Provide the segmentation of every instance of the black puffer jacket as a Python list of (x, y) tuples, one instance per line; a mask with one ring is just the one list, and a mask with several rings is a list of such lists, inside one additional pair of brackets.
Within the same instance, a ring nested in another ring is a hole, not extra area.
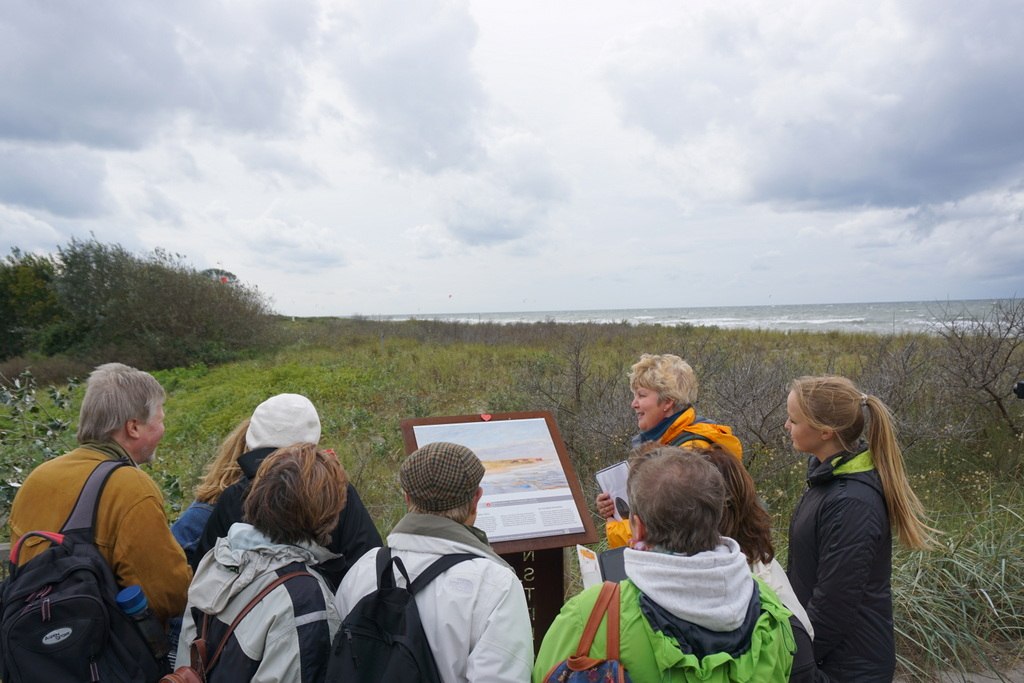
[[(347, 498), (345, 507), (340, 514), (338, 525), (333, 531), (328, 550), (343, 555), (338, 559), (315, 567), (328, 581), (335, 590), (350, 566), (369, 550), (382, 545), (381, 537), (354, 487), (350, 483), (347, 488)], [(193, 557), (196, 564), (215, 544), (217, 539), (226, 536), (231, 524), (243, 521), (243, 506), (253, 479), (261, 462), (276, 449), (272, 448), (262, 448), (245, 453), (237, 460), (245, 476), (222, 492), (207, 523)]]
[(895, 653), (891, 588), (892, 542), (890, 526), (881, 483), (867, 450), (857, 453), (841, 453), (822, 462), (811, 456), (808, 467), (807, 488), (793, 514), (789, 532), (789, 564), (787, 572), (796, 596), (806, 608), (814, 630), (814, 650), (820, 669), (837, 681), (891, 681), (894, 673)]

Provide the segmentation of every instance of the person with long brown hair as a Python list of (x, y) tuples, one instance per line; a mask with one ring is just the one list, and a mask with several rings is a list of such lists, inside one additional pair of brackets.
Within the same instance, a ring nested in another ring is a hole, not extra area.
[(788, 576), (797, 596), (806, 608), (815, 632), (814, 649), (820, 668), (831, 677), (844, 681), (891, 681), (896, 666), (891, 588), (892, 532), (909, 549), (928, 549), (933, 531), (924, 521), (924, 509), (908, 482), (891, 412), (879, 398), (860, 391), (848, 378), (834, 376), (804, 377), (792, 381), (788, 395), (786, 427), (796, 451), (808, 454), (807, 487), (791, 518)]
[(228, 487), (241, 479), (243, 473), (238, 463), (239, 456), (246, 452), (246, 436), (250, 423), (250, 418), (244, 418), (221, 443), (212, 461), (207, 465), (203, 478), (196, 487), (194, 493), (194, 500), (175, 522), (171, 526), (172, 533), (183, 549), (191, 565), (197, 565), (200, 558), (193, 556), (207, 522), (221, 493)]
[(774, 545), (771, 536), (771, 518), (758, 496), (752, 477), (738, 460), (722, 448), (714, 447), (700, 453), (719, 470), (725, 483), (726, 494), (719, 531), (722, 535), (736, 540), (747, 559), (753, 573), (775, 591), (783, 605), (792, 612), (807, 632), (809, 637), (813, 638), (813, 628), (803, 606), (797, 598), (783, 569), (775, 557)]
[[(201, 559), (188, 593), (188, 604), (177, 649), (177, 662), (190, 661), (190, 646), (200, 631), (205, 634), (209, 654), (216, 650), (224, 633), (254, 598), (269, 588), (250, 615), (240, 620), (224, 643), (219, 664), (208, 672), (208, 682), (241, 681), (288, 683), (312, 683), (324, 680), (332, 641), (341, 623), (334, 605), (332, 587), (314, 567), (333, 555), (326, 547), (347, 501), (347, 476), (336, 456), (307, 442), (275, 450), (261, 462), (243, 505), (245, 521), (232, 524), (226, 537), (219, 538), (214, 548)], [(288, 577), (285, 583), (273, 585), (281, 577)]]

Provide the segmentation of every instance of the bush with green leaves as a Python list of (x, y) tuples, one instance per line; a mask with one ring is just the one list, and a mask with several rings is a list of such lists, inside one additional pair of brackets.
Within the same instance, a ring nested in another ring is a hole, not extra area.
[(11, 502), (24, 479), (35, 466), (74, 447), (75, 440), (69, 432), (74, 417), (73, 406), (80, 384), (76, 378), (69, 379), (65, 385), (40, 387), (31, 372), (27, 370), (12, 379), (0, 375), (0, 521), (5, 529)]
[(60, 318), (61, 309), (55, 287), (57, 264), (53, 258), (23, 253), (15, 248), (0, 264), (0, 359), (16, 356), (31, 350), (47, 351), (47, 328)]
[(159, 249), (142, 258), (117, 245), (73, 239), (52, 258), (25, 255), (15, 249), (0, 269), (0, 323), (6, 345), (0, 348), (0, 360), (27, 353), (50, 355), (63, 353), (95, 364), (113, 359), (150, 370), (199, 363), (215, 363), (235, 358), (244, 351), (267, 346), (273, 321), (267, 300), (257, 289), (195, 271), (182, 257)]

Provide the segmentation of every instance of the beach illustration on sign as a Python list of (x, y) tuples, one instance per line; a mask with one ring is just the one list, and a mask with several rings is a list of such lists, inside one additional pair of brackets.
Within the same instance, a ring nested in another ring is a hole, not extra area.
[(521, 457), (509, 459), (482, 460), (485, 468), (485, 474), (482, 484), (485, 495), (563, 489), (568, 485), (563, 471), (557, 460), (553, 461), (537, 457)]
[(415, 425), (414, 430), (418, 445), (438, 441), (449, 441), (467, 446), (479, 457), (486, 469), (482, 485), (484, 496), (562, 490), (569, 486), (545, 420), (538, 418), (530, 419), (486, 422), (482, 423), (455, 423), (436, 425)]

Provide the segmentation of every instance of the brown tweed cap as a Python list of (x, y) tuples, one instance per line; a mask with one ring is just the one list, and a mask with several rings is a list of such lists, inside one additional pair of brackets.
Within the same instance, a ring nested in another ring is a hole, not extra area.
[(434, 442), (417, 449), (402, 464), (399, 474), (400, 485), (415, 505), (421, 510), (435, 512), (450, 510), (469, 502), (476, 493), (485, 471), (480, 459), (468, 447), (448, 442)]

